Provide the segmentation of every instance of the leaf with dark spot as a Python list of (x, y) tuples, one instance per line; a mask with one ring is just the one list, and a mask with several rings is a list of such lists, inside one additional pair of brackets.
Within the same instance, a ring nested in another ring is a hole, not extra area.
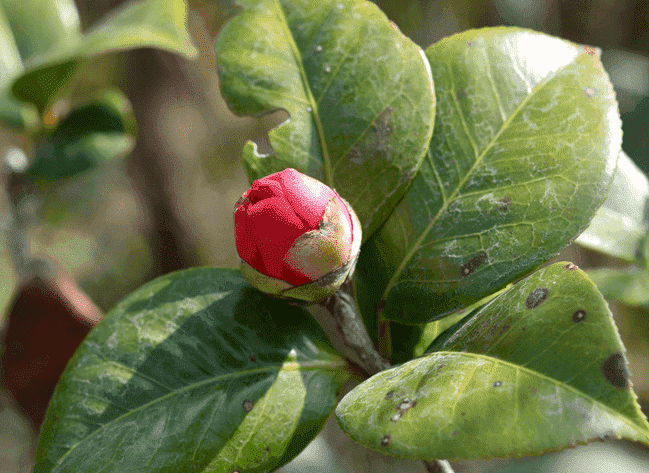
[(622, 353), (614, 353), (605, 360), (602, 364), (602, 372), (607, 381), (611, 383), (614, 386), (621, 389), (629, 389), (629, 375), (627, 367), (627, 362)]
[(526, 299), (525, 302), (527, 309), (533, 309), (537, 307), (543, 303), (547, 298), (549, 293), (548, 289), (544, 288), (535, 288), (529, 295)]
[[(335, 410), (341, 428), (356, 441), (366, 446), (392, 455), (414, 459), (427, 458), (470, 459), (536, 455), (611, 436), (649, 443), (649, 424), (642, 413), (630, 385), (624, 350), (606, 302), (584, 272), (576, 268), (567, 271), (565, 262), (545, 267), (517, 283), (462, 319), (435, 339), (424, 355), (382, 372), (363, 382), (346, 395)], [(385, 399), (386, 391), (400, 392), (398, 399)], [(388, 445), (383, 445), (380, 440), (387, 435), (392, 436)]]
[[(589, 55), (582, 46), (530, 30), (501, 27), (466, 31), (441, 40), (425, 50), (433, 72), (438, 106), (428, 154), (407, 193), (381, 228), (364, 244), (357, 266), (369, 270), (357, 273), (358, 298), (362, 312), (376, 314), (379, 301), (386, 300), (381, 317), (401, 323), (420, 324), (446, 316), (489, 295), (545, 263), (583, 231), (607, 197), (621, 147), (621, 125), (613, 88), (602, 68), (598, 55)], [(479, 266), (471, 261), (478, 253), (487, 255)], [(583, 92), (586, 86), (598, 92), (589, 97)], [(398, 316), (401, 309), (407, 317)]]
[(572, 318), (573, 322), (578, 323), (584, 321), (586, 318), (586, 311), (582, 309), (579, 309), (573, 313)]
[(460, 273), (463, 278), (471, 274), (487, 260), (487, 253), (482, 253), (472, 258), (460, 268)]

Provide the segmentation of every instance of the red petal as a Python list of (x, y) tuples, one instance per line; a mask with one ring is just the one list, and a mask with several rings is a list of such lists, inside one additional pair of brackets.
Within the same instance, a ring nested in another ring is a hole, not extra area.
[(282, 187), (275, 177), (279, 173), (277, 173), (258, 180), (254, 181), (250, 189), (246, 193), (252, 204), (254, 204), (264, 199), (275, 197), (283, 197), (283, 191)]
[(317, 229), (324, 214), (326, 206), (330, 199), (336, 195), (334, 191), (330, 188), (316, 180), (304, 175), (293, 169), (287, 169), (280, 173), (281, 182), (283, 187), (285, 197), (292, 207), (294, 211), (305, 223), (306, 227), (305, 231)]
[(265, 273), (263, 266), (263, 261), (256, 243), (254, 227), (249, 224), (247, 212), (248, 208), (251, 204), (247, 200), (244, 205), (239, 206), (235, 211), (234, 217), (235, 229), (235, 241), (238, 254), (242, 259), (255, 268)]
[[(298, 237), (306, 231), (304, 225), (284, 198), (274, 197), (260, 201), (248, 208), (247, 215), (248, 219), (247, 224), (251, 224), (254, 228), (254, 240), (261, 255), (265, 270), (265, 274), (279, 279), (283, 279), (282, 269), (284, 256), (295, 240)], [(259, 266), (253, 266), (259, 270)]]

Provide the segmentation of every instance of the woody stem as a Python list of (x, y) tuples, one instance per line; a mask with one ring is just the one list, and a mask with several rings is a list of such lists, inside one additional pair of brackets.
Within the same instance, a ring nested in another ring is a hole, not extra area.
[(336, 293), (321, 302), (306, 307), (323, 328), (333, 345), (340, 353), (359, 366), (370, 376), (374, 375), (390, 366), (388, 361), (382, 358), (376, 349), (365, 327), (355, 301), (351, 276), (345, 282)]

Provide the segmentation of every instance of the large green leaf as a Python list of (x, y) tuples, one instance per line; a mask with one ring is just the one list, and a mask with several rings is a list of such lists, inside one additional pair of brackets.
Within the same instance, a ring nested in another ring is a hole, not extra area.
[(571, 263), (558, 263), (540, 270), (491, 301), (488, 305), (436, 340), (427, 355), (380, 373), (356, 387), (339, 404), (336, 414), (343, 429), (355, 440), (372, 449), (408, 458), (471, 459), (533, 455), (607, 437), (621, 437), (649, 443), (649, 425), (640, 410), (631, 387), (624, 350), (606, 302), (586, 275)]
[(234, 471), (261, 472), (275, 469), (295, 456), (317, 434), (336, 404), (336, 393), (348, 376), (347, 363), (327, 344), (325, 335), (306, 311), (268, 297), (250, 287), (237, 270), (197, 268), (160, 277), (129, 295), (92, 331), (69, 362), (52, 399), (41, 434), (37, 457), (36, 472), (140, 472), (203, 471), (230, 473)]
[(152, 47), (163, 49), (182, 54), (189, 58), (196, 56), (196, 50), (192, 43), (186, 28), (187, 6), (185, 0), (148, 0), (133, 2), (105, 21), (95, 26), (77, 41), (69, 42), (45, 53), (34, 56), (26, 64), (27, 72), (14, 82), (12, 91), (20, 100), (33, 103), (43, 111), (60, 88), (70, 80), (76, 67), (82, 59), (106, 53), (130, 49)]
[(589, 226), (576, 240), (577, 244), (629, 261), (642, 261), (642, 247), (646, 233), (649, 229), (649, 180), (642, 170), (622, 151), (618, 160), (616, 173), (608, 197), (595, 215)]
[(607, 300), (612, 300), (621, 302), (628, 305), (649, 307), (649, 271), (645, 268), (629, 268), (625, 271), (607, 268), (589, 270), (588, 274)]
[(23, 71), (23, 65), (19, 50), (8, 19), (5, 10), (4, 2), (0, 1), (0, 51), (3, 51), (0, 55), (0, 120), (15, 127), (23, 127), (23, 119), (20, 104), (10, 95), (10, 86), (13, 79)]
[(136, 128), (134, 115), (128, 100), (119, 90), (110, 89), (103, 92), (91, 102), (72, 111), (59, 125), (51, 135), (46, 136), (35, 151), (34, 158), (26, 172), (29, 178), (43, 186), (61, 179), (70, 177), (92, 169), (104, 161), (125, 155), (130, 152), (135, 142)]
[(79, 16), (74, 0), (0, 0), (10, 24), (12, 33), (23, 61), (27, 62), (34, 56), (53, 52), (57, 49), (65, 49), (79, 42), (81, 34)]
[(405, 323), (423, 323), (477, 301), (528, 272), (550, 258), (584, 230), (607, 194), (620, 150), (621, 128), (613, 90), (595, 50), (529, 30), (501, 27), (469, 31), (449, 37), (426, 49), (432, 67), (437, 97), (435, 128), (428, 155), (408, 192), (379, 232), (362, 249), (358, 265), (358, 289), (362, 310)]
[(249, 142), (243, 149), (244, 166), (251, 181), (291, 166), (333, 187), (351, 204), (358, 215), (366, 238), (383, 222), (406, 191), (420, 165), (431, 135), (434, 116), (434, 95), (429, 65), (421, 50), (397, 29), (373, 3), (363, 1), (248, 0), (241, 2), (245, 10), (225, 26), (216, 42), (222, 90), (228, 104), (235, 113), (258, 116), (280, 109), (290, 113), (290, 120), (268, 134), (275, 153), (263, 159), (256, 151), (256, 146)]

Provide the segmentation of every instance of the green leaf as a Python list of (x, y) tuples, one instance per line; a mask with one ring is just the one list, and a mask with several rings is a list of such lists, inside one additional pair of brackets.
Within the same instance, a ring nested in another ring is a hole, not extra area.
[[(421, 336), (413, 351), (413, 357), (420, 357), (426, 350), (441, 334), (447, 330), (451, 330), (454, 325), (466, 317), (470, 316), (472, 312), (479, 310), (494, 298), (507, 290), (512, 285), (510, 285), (473, 304), (444, 318), (422, 325), (422, 331)], [(393, 343), (397, 342), (396, 339)]]
[(23, 71), (23, 64), (9, 21), (5, 12), (4, 2), (0, 2), (0, 51), (3, 51), (0, 55), (0, 120), (14, 127), (23, 127), (23, 116), (20, 103), (11, 96), (10, 87), (12, 80)]
[(104, 161), (123, 156), (131, 151), (135, 141), (136, 131), (135, 119), (128, 99), (117, 89), (105, 90), (101, 95), (91, 102), (74, 110), (65, 118), (51, 135), (45, 137), (36, 150), (34, 159), (26, 173), (29, 178), (42, 185), (47, 185), (55, 181), (73, 176), (92, 169)]
[(646, 233), (649, 229), (648, 201), (649, 197), (649, 180), (642, 170), (622, 151), (618, 160), (616, 173), (607, 199), (596, 213), (588, 228), (576, 239), (577, 243), (586, 247), (624, 260), (638, 262), (642, 261), (642, 247)]
[(268, 297), (250, 287), (237, 270), (196, 268), (163, 276), (140, 288), (115, 307), (88, 336), (68, 364), (51, 401), (42, 431), (37, 456), (36, 472), (137, 472), (204, 471), (231, 473), (236, 470), (250, 472), (273, 470), (297, 455), (319, 431), (336, 404), (336, 393), (349, 376), (346, 361), (334, 352), (322, 331), (306, 311)]
[(623, 437), (649, 444), (649, 425), (641, 412), (631, 387), (624, 350), (606, 302), (586, 275), (570, 263), (559, 263), (544, 268), (517, 284), (460, 324), (454, 332), (445, 332), (429, 349), (429, 354), (378, 374), (356, 387), (339, 404), (336, 414), (341, 427), (356, 441), (374, 450), (409, 458), (472, 459), (534, 455), (608, 437)]
[(80, 31), (80, 22), (78, 12), (74, 0), (0, 0), (10, 24), (12, 32), (23, 62), (29, 61), (32, 57), (53, 52), (58, 49), (65, 49), (79, 42), (81, 36)]
[(630, 268), (625, 271), (617, 270), (610, 268), (588, 270), (588, 275), (593, 281), (606, 299), (618, 301), (628, 305), (649, 307), (649, 273), (646, 269)]
[(42, 112), (62, 86), (71, 80), (74, 70), (82, 59), (106, 53), (138, 48), (154, 47), (174, 52), (192, 59), (197, 53), (192, 43), (186, 28), (187, 6), (184, 0), (147, 0), (133, 2), (105, 21), (95, 26), (79, 40), (34, 57), (26, 64), (27, 72), (14, 83), (12, 91), (20, 100), (34, 103)]
[(443, 40), (427, 49), (436, 86), (437, 114), (431, 147), (411, 188), (379, 232), (364, 245), (359, 258), (358, 287), (362, 310), (404, 323), (415, 324), (438, 318), (487, 296), (546, 261), (584, 230), (607, 194), (620, 150), (621, 130), (613, 89), (594, 49), (532, 31), (502, 27), (468, 31)]
[(365, 239), (382, 223), (405, 193), (420, 165), (431, 135), (434, 116), (434, 95), (429, 65), (421, 50), (397, 29), (374, 4), (364, 1), (249, 0), (241, 2), (245, 10), (227, 24), (219, 35), (216, 45), (223, 94), (230, 108), (237, 114), (259, 116), (279, 109), (288, 112), (290, 119), (267, 135), (275, 153), (269, 157), (260, 157), (255, 144), (247, 143), (243, 151), (243, 161), (250, 181), (290, 167), (318, 179), (337, 190), (352, 206), (360, 219)]

